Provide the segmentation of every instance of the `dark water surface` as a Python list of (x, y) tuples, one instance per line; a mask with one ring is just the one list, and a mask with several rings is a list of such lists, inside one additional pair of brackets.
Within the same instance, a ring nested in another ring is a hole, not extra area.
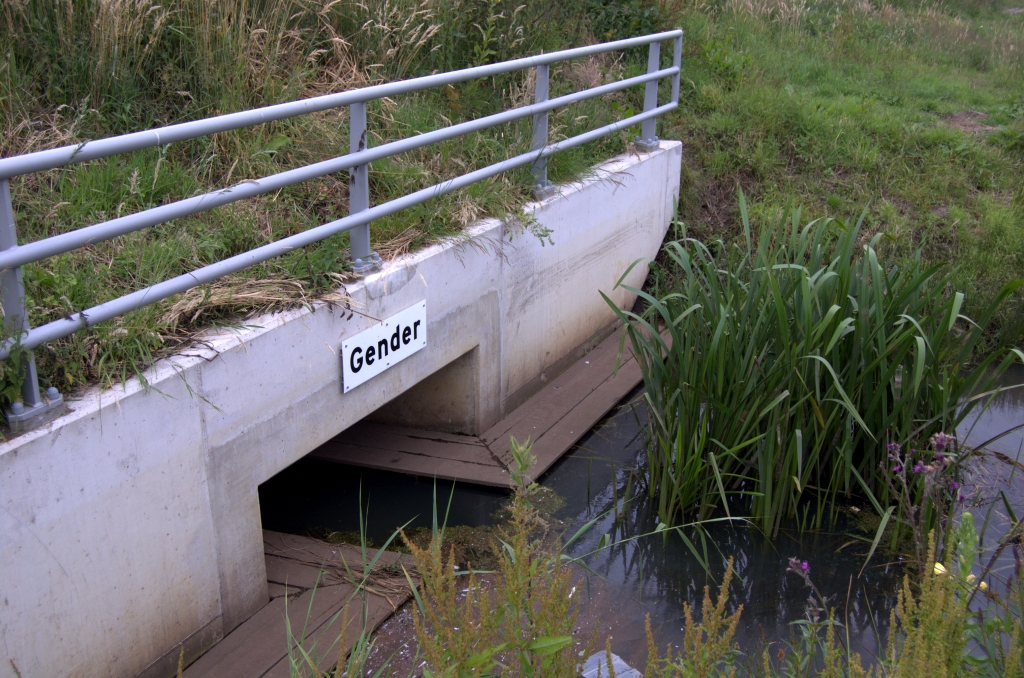
[[(964, 509), (971, 511), (981, 536), (982, 563), (974, 569), (981, 576), (983, 567), (990, 565), (991, 569), (985, 578), (994, 590), (1004, 594), (1007, 578), (1014, 574), (1024, 556), (1018, 543), (1001, 549), (998, 544), (999, 540), (1013, 525), (1016, 519), (1024, 518), (1024, 427), (986, 445), (970, 463), (965, 486), (968, 490)], [(1024, 388), (1010, 388), (1024, 383), (1024, 367), (1018, 365), (1011, 368), (1001, 379), (998, 386), (1010, 389), (1000, 392), (985, 412), (979, 416), (969, 416), (958, 430), (959, 437), (971, 445), (979, 446), (999, 435), (1024, 423)], [(973, 607), (976, 608), (984, 602), (979, 600)]]
[[(656, 511), (640, 490), (634, 469), (642, 449), (641, 429), (645, 418), (639, 390), (624, 401), (546, 474), (540, 483), (566, 500), (557, 517), (566, 522), (566, 535), (593, 518), (599, 521), (570, 551), (579, 558), (596, 550), (604, 534), (615, 546), (584, 559), (593, 573), (581, 581), (578, 593), (587, 601), (581, 619), (585, 628), (597, 623), (601, 637), (611, 634), (613, 650), (635, 666), (645, 664), (644, 618), (649, 615), (658, 645), (682, 643), (684, 602), (699, 611), (705, 584), (716, 590), (729, 557), (734, 558), (736, 577), (730, 591), (732, 605), (744, 605), (736, 640), (745, 651), (758, 657), (767, 644), (790, 639), (796, 628), (791, 624), (803, 617), (809, 590), (800, 578), (786, 572), (788, 557), (809, 561), (811, 577), (848, 630), (851, 645), (867, 659), (875, 655), (888, 630), (889, 616), (904, 569), (879, 552), (861, 573), (868, 547), (852, 519), (842, 515), (836, 528), (829, 532), (800, 532), (795, 524), (786, 525), (774, 539), (747, 525), (718, 523), (707, 527), (708, 572), (674, 531), (631, 539), (654, 531), (658, 523)], [(451, 496), (448, 524), (486, 525), (508, 495), (502, 491), (455, 483), (428, 479), (303, 459), (259, 488), (263, 523), (267, 529), (304, 534), (321, 528), (358, 532), (360, 493), (369, 537), (379, 545), (398, 525), (430, 526), (436, 493), (441, 518)], [(1024, 429), (989, 446), (1012, 460), (1020, 456), (1020, 468), (989, 454), (971, 466), (968, 504), (980, 526), (989, 515), (984, 544), (989, 550), (1011, 524), (999, 492), (1003, 491), (1017, 517), (1024, 516)], [(1001, 393), (984, 415), (966, 422), (959, 433), (974, 445), (1024, 422), (1024, 388)], [(1013, 571), (1014, 554), (1007, 550), (996, 561), (993, 585)], [(1024, 383), (1024, 369), (1013, 369), (1003, 380), (1004, 385)], [(696, 535), (689, 532), (698, 549), (702, 548)]]

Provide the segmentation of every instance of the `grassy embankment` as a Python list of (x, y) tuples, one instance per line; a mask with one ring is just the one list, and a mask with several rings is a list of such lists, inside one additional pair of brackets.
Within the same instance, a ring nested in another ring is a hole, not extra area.
[[(465, 1), (461, 0), (341, 2), (324, 0), (186, 0), (162, 4), (149, 0), (71, 0), (55, 4), (25, 1), (4, 4), (0, 33), (5, 58), (0, 74), (0, 154), (5, 156), (357, 87), (512, 58), (594, 41), (594, 30), (613, 39), (653, 28), (649, 11), (606, 12), (600, 0)], [(11, 182), (22, 243), (348, 152), (347, 110), (322, 113), (19, 178)], [(37, 325), (347, 214), (347, 172), (105, 242), (24, 267), (31, 321)], [(239, 322), (246, 314), (304, 302), (333, 291), (348, 266), (346, 233), (36, 350), (42, 383), (72, 392), (86, 383), (114, 383), (141, 370), (213, 322)], [(533, 101), (530, 73), (520, 73), (374, 102), (369, 107), (370, 144), (377, 145)], [(521, 170), (373, 223), (373, 244), (384, 258), (456, 235), (476, 217), (513, 213), (529, 196), (529, 173)], [(529, 149), (531, 130), (529, 119), (375, 163), (370, 174), (372, 202), (382, 202)], [(642, 88), (555, 112), (550, 120), (552, 141), (622, 118), (624, 110), (642, 105)], [(643, 72), (642, 54), (620, 59), (610, 56), (555, 68), (551, 96)], [(624, 134), (561, 154), (550, 163), (550, 178), (564, 180), (624, 148)], [(16, 396), (13, 370), (0, 375), (2, 398)]]
[[(870, 203), (865, 232), (888, 231), (897, 259), (922, 246), (926, 260), (959, 263), (955, 284), (967, 293), (970, 314), (1024, 264), (1024, 139), (1024, 14), (1005, 13), (1010, 4), (912, 5), (858, 2), (740, 2), (703, 3), (588, 0), (341, 2), (285, 0), (154, 3), (147, 0), (81, 0), (60, 4), (23, 1), (5, 4), (0, 36), (6, 57), (0, 73), (0, 153), (6, 155), (405, 77), (681, 25), (687, 32), (681, 111), (663, 124), (660, 135), (687, 141), (681, 218), (695, 235), (737, 237), (736, 187), (744, 186), (756, 224), (794, 198), (812, 215), (853, 215)], [(345, 113), (324, 113), (13, 181), (20, 238), (25, 241), (338, 154), (348, 148)], [(336, 175), (25, 267), (34, 325), (346, 214), (346, 177)], [(325, 294), (345, 272), (347, 239), (344, 235), (37, 350), (43, 382), (71, 392), (85, 383), (121, 380), (182, 343), (199, 327)], [(375, 246), (386, 256), (454, 235), (474, 217), (510, 212), (528, 196), (526, 174), (520, 171), (373, 224)], [(520, 75), (379, 102), (370, 112), (373, 144), (497, 110), (530, 97), (530, 83)], [(375, 164), (370, 176), (375, 201), (387, 199), (517, 152), (529, 142), (525, 121)], [(640, 102), (638, 92), (564, 110), (553, 121), (553, 139), (615, 119)], [(553, 79), (553, 93), (642, 69), (642, 54), (639, 59), (593, 61), (561, 69)], [(565, 178), (623, 147), (626, 134), (554, 159), (552, 178)], [(1024, 324), (1019, 295), (998, 318), (1003, 338), (1010, 343)]]
[[(663, 134), (687, 141), (687, 163), (680, 216), (694, 237), (740, 239), (736, 186), (746, 191), (754, 224), (769, 224), (791, 199), (803, 206), (806, 216), (855, 218), (868, 205), (864, 239), (881, 230), (894, 237), (880, 246), (902, 260), (920, 246), (926, 262), (957, 264), (954, 286), (967, 295), (967, 314), (980, 310), (1007, 280), (1024, 272), (1024, 14), (1015, 0), (948, 2), (796, 2), (729, 0), (682, 13), (680, 23), (687, 31), (687, 57), (682, 93), (683, 111)], [(1000, 316), (1003, 341), (1012, 344), (1024, 329), (1020, 294)]]

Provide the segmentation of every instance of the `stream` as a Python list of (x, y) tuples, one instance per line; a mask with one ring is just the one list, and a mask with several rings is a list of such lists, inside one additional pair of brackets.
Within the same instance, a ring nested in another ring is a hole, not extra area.
[[(692, 530), (687, 532), (700, 554), (707, 553), (707, 569), (673, 531), (631, 539), (654, 531), (658, 523), (656, 509), (639, 488), (635, 466), (643, 450), (642, 431), (645, 420), (641, 389), (636, 389), (547, 472), (539, 484), (557, 493), (566, 502), (553, 516), (561, 522), (566, 538), (595, 517), (596, 525), (569, 549), (570, 555), (584, 558), (590, 572), (582, 580), (582, 594), (586, 596), (579, 622), (587, 630), (598, 624), (600, 638), (611, 636), (612, 650), (633, 666), (644, 666), (647, 655), (644, 621), (648, 614), (658, 647), (683, 643), (685, 603), (699, 613), (705, 584), (715, 593), (730, 556), (734, 559), (735, 576), (730, 591), (730, 609), (741, 603), (744, 609), (735, 637), (741, 649), (755, 662), (767, 648), (774, 658), (796, 631), (792, 623), (803, 618), (809, 591), (801, 577), (785, 572), (790, 556), (809, 562), (811, 578), (834, 609), (853, 647), (869, 664), (887, 637), (890, 613), (904, 572), (902, 562), (879, 550), (865, 568), (870, 535), (851, 512), (841, 514), (833, 530), (800, 532), (795, 521), (785, 525), (774, 540), (744, 523), (717, 523), (706, 526), (706, 547)], [(435, 499), (442, 520), (447, 509), (449, 525), (487, 526), (508, 495), (498, 490), (303, 459), (259, 488), (264, 528), (301, 534), (331, 530), (359, 534), (361, 497), (366, 536), (379, 547), (398, 525), (430, 526)], [(998, 540), (1012, 525), (1011, 514), (1024, 517), (1024, 428), (989, 445), (985, 456), (972, 462), (968, 475), (966, 506), (975, 514), (987, 560)], [(969, 444), (977, 444), (1024, 422), (1024, 388), (1001, 392), (982, 416), (969, 416), (957, 433)], [(1006, 548), (995, 561), (990, 578), (995, 591), (1015, 567), (1015, 551)], [(1024, 369), (1016, 365), (1001, 379), (1003, 387), (1024, 383)], [(613, 546), (599, 551), (598, 544), (605, 534)]]

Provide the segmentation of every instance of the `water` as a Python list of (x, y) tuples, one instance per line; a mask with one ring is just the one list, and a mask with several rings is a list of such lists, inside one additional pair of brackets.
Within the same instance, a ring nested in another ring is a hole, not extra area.
[[(647, 655), (643, 621), (648, 614), (659, 646), (682, 643), (684, 603), (699, 611), (705, 584), (716, 590), (729, 556), (733, 557), (736, 576), (730, 592), (732, 607), (744, 605), (736, 639), (742, 648), (756, 658), (770, 644), (791, 639), (794, 622), (803, 617), (809, 590), (800, 578), (785, 571), (790, 556), (810, 562), (810, 575), (848, 631), (852, 647), (869, 660), (887, 636), (889, 615), (904, 568), (879, 552), (861, 573), (868, 547), (852, 518), (842, 517), (831, 532), (799, 532), (794, 524), (786, 525), (773, 540), (749, 526), (720, 524), (707, 527), (707, 570), (674, 532), (629, 539), (652, 532), (658, 523), (654, 508), (647, 502), (634, 469), (642, 449), (643, 407), (634, 407), (641, 393), (637, 390), (600, 423), (540, 480), (566, 500), (556, 517), (564, 521), (566, 536), (594, 517), (598, 522), (569, 552), (578, 558), (595, 551), (604, 534), (616, 545), (585, 559), (591, 573), (579, 583), (586, 602), (580, 619), (585, 629), (598, 624), (601, 637), (611, 635), (613, 651), (635, 665), (643, 666)], [(430, 526), (435, 497), (442, 515), (450, 500), (448, 524), (487, 525), (507, 495), (498, 490), (453, 483), (419, 478), (304, 459), (259, 488), (264, 528), (304, 534), (319, 528), (358, 532), (361, 495), (368, 536), (379, 545), (398, 525)], [(972, 488), (968, 504), (980, 526), (988, 515), (983, 544), (990, 555), (996, 542), (1011, 525), (1011, 517), (1002, 502), (1001, 490), (1017, 517), (1024, 516), (1024, 433), (1023, 429), (992, 444), (990, 449), (1014, 460), (1020, 455), (1021, 469), (990, 454), (972, 465), (967, 486)], [(958, 432), (974, 445), (1024, 421), (1024, 388), (1003, 392), (983, 416), (970, 418)], [(1007, 549), (997, 557), (991, 580), (995, 586), (1014, 570), (1014, 553)], [(1024, 383), (1024, 369), (1013, 369), (1002, 379), (1003, 386)], [(690, 533), (698, 550), (703, 550), (695, 534)], [(628, 491), (634, 499), (623, 502)]]
[[(740, 603), (744, 606), (736, 638), (742, 648), (756, 655), (771, 642), (790, 639), (792, 622), (802, 618), (810, 591), (799, 576), (786, 573), (789, 556), (809, 561), (812, 577), (822, 594), (840, 611), (854, 647), (873, 656), (877, 649), (877, 634), (885, 635), (901, 566), (877, 561), (858, 578), (868, 548), (841, 529), (833, 533), (798, 532), (795, 525), (785, 526), (774, 540), (745, 524), (718, 523), (706, 527), (707, 571), (701, 563), (705, 550), (696, 533), (688, 533), (701, 558), (697, 558), (676, 534), (655, 534), (630, 541), (629, 537), (652, 533), (659, 522), (655, 508), (637, 491), (637, 475), (632, 472), (642, 445), (643, 410), (627, 404), (621, 405), (552, 470), (543, 482), (568, 498), (564, 518), (576, 509), (574, 526), (599, 516), (596, 526), (569, 551), (577, 557), (596, 551), (603, 534), (616, 545), (585, 560), (597, 576), (589, 576), (590, 600), (584, 611), (583, 622), (601, 624), (601, 635), (611, 634), (613, 651), (632, 664), (642, 666), (647, 658), (644, 619), (650, 614), (652, 630), (660, 647), (683, 642), (684, 603), (699, 613), (705, 584), (716, 592), (730, 556), (734, 558), (735, 577), (730, 592), (732, 610)], [(628, 489), (637, 497), (625, 505), (622, 499)], [(587, 479), (592, 490), (589, 499), (581, 493)]]
[[(998, 541), (1013, 526), (1015, 519), (1024, 518), (1024, 427), (986, 445), (981, 457), (970, 464), (965, 486), (968, 490), (965, 509), (971, 511), (981, 534), (982, 560), (983, 566), (992, 560), (990, 573), (986, 578), (994, 590), (1004, 594), (1007, 578), (1016, 571), (1016, 561), (1023, 555), (1019, 545), (1012, 545), (1004, 549), (999, 548)], [(1000, 393), (983, 414), (969, 416), (958, 430), (958, 436), (972, 445), (980, 445), (1004, 432), (1024, 424), (1024, 388), (1014, 388)], [(1017, 365), (1008, 370), (999, 381), (999, 386), (1003, 388), (1024, 384), (1024, 367)], [(974, 607), (981, 605), (984, 601), (978, 601)], [(976, 568), (979, 575), (982, 569)]]

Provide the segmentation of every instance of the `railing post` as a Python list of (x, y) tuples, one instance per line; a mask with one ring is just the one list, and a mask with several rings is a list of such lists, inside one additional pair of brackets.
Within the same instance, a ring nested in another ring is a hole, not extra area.
[(674, 39), (673, 52), (673, 67), (678, 70), (673, 77), (672, 82), (672, 93), (671, 102), (678, 104), (680, 91), (680, 87), (681, 65), (683, 36), (679, 35)]
[[(31, 351), (25, 351), (22, 357), (23, 381), (21, 391), (22, 400), (12, 403), (5, 411), (7, 421), (13, 430), (26, 430), (40, 425), (55, 418), (64, 412), (64, 400), (54, 387), (47, 389), (45, 399), (40, 392), (34, 356)], [(16, 339), (29, 329), (21, 266), (0, 272), (0, 302), (3, 308), (5, 334)], [(0, 184), (0, 251), (17, 247), (17, 236), (9, 179), (1, 179)]]
[[(659, 141), (656, 134), (656, 118), (651, 118), (641, 122), (641, 136), (636, 139), (634, 143), (637, 149), (642, 152), (651, 152), (659, 148)], [(644, 112), (654, 110), (657, 106), (659, 80), (653, 80), (646, 83), (644, 106)], [(648, 73), (653, 73), (659, 71), (660, 61), (660, 42), (651, 42), (649, 50)]]
[[(378, 270), (383, 266), (378, 254), (371, 251), (370, 223), (349, 229), (350, 245), (350, 253), (353, 264), (352, 268), (355, 273), (362, 275)], [(349, 215), (369, 209), (368, 165), (364, 164), (350, 169), (349, 204)], [(350, 152), (355, 153), (366, 150), (368, 144), (366, 114), (366, 102), (350, 104)]]
[[(534, 180), (534, 196), (539, 200), (549, 197), (555, 192), (552, 184), (547, 178), (547, 158), (538, 158), (533, 164), (531, 170)], [(537, 152), (541, 151), (548, 143), (548, 111), (533, 115), (533, 136), (531, 150)], [(536, 66), (535, 76), (535, 103), (542, 103), (547, 101), (549, 97), (549, 80), (550, 66), (546, 64)]]

